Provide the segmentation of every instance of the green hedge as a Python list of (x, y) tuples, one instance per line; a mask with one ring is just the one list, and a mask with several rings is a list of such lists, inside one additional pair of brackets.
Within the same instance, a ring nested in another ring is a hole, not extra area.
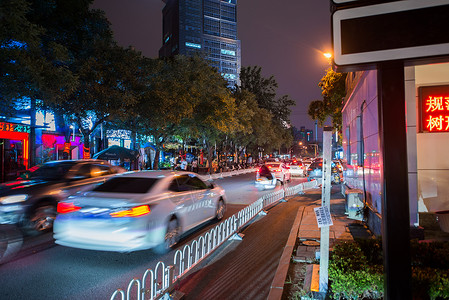
[[(383, 289), (384, 281), (382, 255), (382, 242), (378, 239), (370, 240), (357, 240), (353, 242), (346, 242), (336, 245), (330, 257), (329, 272), (330, 290), (334, 299), (381, 299), (383, 296)], [(449, 242), (443, 242), (421, 243), (417, 241), (411, 241), (412, 281), (412, 292), (415, 299), (449, 299)]]

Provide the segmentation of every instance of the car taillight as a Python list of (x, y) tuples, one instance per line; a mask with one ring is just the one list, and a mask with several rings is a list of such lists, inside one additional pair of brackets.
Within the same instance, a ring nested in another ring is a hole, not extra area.
[(82, 208), (73, 204), (75, 203), (69, 202), (59, 202), (57, 206), (57, 212), (63, 214), (72, 212), (77, 211), (81, 209)]
[(130, 209), (119, 211), (118, 212), (110, 213), (111, 217), (139, 217), (150, 213), (150, 207), (147, 205), (142, 205)]

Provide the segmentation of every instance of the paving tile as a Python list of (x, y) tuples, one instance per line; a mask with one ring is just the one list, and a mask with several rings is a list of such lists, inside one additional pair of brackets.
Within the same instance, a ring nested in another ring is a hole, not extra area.
[(320, 238), (320, 231), (318, 230), (300, 230), (298, 234), (299, 237), (302, 238), (309, 238), (313, 239), (316, 238)]
[(317, 224), (311, 225), (313, 224), (301, 224), (300, 226), (300, 230), (318, 230), (318, 228)]

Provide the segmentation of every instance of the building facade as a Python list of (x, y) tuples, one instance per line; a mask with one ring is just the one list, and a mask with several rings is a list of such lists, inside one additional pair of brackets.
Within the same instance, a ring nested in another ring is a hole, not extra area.
[[(407, 149), (408, 171), (410, 225), (420, 225), (420, 217), (442, 211), (449, 210), (449, 158), (446, 154), (449, 146), (449, 63), (440, 63), (427, 65), (409, 66), (404, 68), (404, 80), (407, 129)], [(344, 157), (347, 161), (348, 167), (345, 176), (346, 185), (352, 188), (361, 189), (364, 193), (364, 197), (369, 210), (369, 226), (376, 234), (380, 234), (382, 207), (382, 185), (383, 167), (381, 159), (382, 153), (379, 142), (378, 97), (377, 70), (367, 71), (347, 74), (347, 95), (345, 105), (343, 109), (343, 139)]]
[(241, 65), (241, 57), (240, 42), (237, 35), (237, 0), (163, 0), (166, 4), (163, 10), (163, 25), (162, 46), (159, 51), (159, 57), (167, 57), (179, 54), (190, 56), (197, 54), (202, 56), (209, 61), (210, 65), (216, 68), (229, 83), (229, 87), (239, 83), (239, 76)]

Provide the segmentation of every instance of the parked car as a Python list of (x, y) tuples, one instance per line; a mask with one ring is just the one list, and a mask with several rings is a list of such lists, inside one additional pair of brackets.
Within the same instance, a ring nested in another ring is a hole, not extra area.
[(270, 189), (275, 188), (277, 183), (277, 179), (274, 172), (273, 172), (265, 165), (263, 165), (257, 170), (256, 175), (255, 185), (259, 190)]
[(51, 231), (56, 214), (57, 203), (70, 195), (90, 186), (104, 181), (109, 177), (117, 173), (124, 172), (122, 168), (113, 166), (105, 161), (99, 160), (64, 160), (45, 163), (33, 169), (24, 175), (26, 179), (21, 178), (15, 181), (7, 182), (0, 185), (0, 224), (14, 224), (28, 233), (37, 233)]
[(266, 163), (266, 166), (274, 173), (276, 178), (283, 184), (286, 182), (291, 180), (291, 175), (289, 169), (286, 165), (285, 163), (279, 162), (268, 162), (270, 163)]
[(118, 175), (88, 191), (70, 197), (58, 204), (58, 213), (54, 226), (54, 236), (56, 244), (71, 247), (94, 250), (125, 252), (153, 248), (159, 253), (166, 252), (178, 242), (182, 234), (211, 219), (223, 219), (226, 208), (226, 197), (224, 189), (211, 182), (206, 181), (198, 175), (192, 172), (163, 170), (159, 171), (151, 171), (131, 172)]

